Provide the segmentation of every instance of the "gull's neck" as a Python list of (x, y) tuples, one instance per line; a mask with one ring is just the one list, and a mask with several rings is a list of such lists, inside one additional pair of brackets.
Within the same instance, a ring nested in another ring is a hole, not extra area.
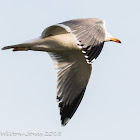
[(104, 42), (105, 40), (105, 42), (110, 41), (110, 37), (111, 39), (112, 37), (106, 30), (106, 34)]

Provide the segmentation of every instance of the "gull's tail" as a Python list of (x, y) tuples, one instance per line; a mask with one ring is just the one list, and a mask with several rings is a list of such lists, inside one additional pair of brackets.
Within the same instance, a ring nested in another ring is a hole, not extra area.
[(40, 42), (41, 38), (39, 37), (28, 41), (26, 41), (26, 42), (14, 45), (8, 46), (3, 47), (2, 50), (13, 49), (13, 51), (25, 51), (32, 50), (36, 43), (38, 45)]
[(8, 46), (3, 47), (2, 50), (13, 49), (13, 51), (26, 51), (30, 50), (39, 51), (51, 51), (50, 48), (47, 47), (47, 39), (46, 39), (36, 38), (38, 39), (28, 41), (28, 42), (23, 43), (14, 45)]

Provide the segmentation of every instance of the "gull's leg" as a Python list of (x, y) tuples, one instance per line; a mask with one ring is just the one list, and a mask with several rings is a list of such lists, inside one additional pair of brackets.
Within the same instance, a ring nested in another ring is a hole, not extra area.
[(2, 50), (13, 49), (13, 51), (28, 51), (30, 47), (28, 46), (30, 45), (23, 44), (19, 44), (17, 45), (7, 46), (2, 48)]

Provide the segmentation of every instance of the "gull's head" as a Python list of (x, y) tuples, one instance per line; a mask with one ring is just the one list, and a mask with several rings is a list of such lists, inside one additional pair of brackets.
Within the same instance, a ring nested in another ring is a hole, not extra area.
[(120, 39), (112, 37), (108, 32), (106, 32), (105, 41), (106, 42), (111, 41), (119, 43), (121, 43)]

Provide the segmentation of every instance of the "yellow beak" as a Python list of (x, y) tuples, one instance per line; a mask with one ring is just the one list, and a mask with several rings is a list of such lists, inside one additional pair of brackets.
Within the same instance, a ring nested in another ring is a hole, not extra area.
[(113, 42), (121, 43), (121, 41), (119, 39), (115, 38), (110, 38), (110, 41), (115, 41)]

